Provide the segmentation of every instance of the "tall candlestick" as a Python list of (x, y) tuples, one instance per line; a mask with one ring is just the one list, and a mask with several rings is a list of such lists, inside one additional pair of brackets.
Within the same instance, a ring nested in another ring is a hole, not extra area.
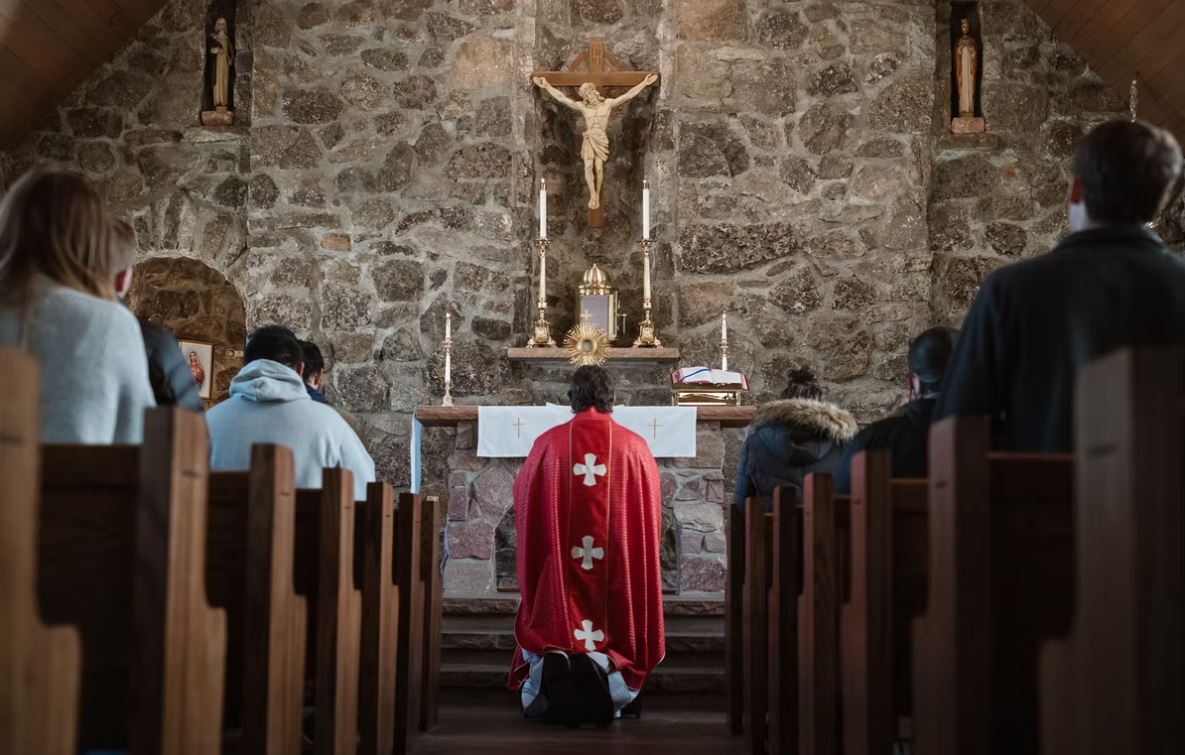
[(443, 342), (444, 354), (444, 396), (442, 400), (442, 406), (452, 406), (453, 402), (451, 394), (451, 349), (453, 344), (451, 336), (451, 312), (446, 312), (446, 324), (445, 337)]
[(652, 243), (649, 239), (643, 238), (641, 242), (643, 257), (643, 319), (639, 325), (639, 335), (634, 344), (635, 347), (658, 347), (662, 344), (656, 336), (655, 324), (652, 319), (651, 261)]
[(536, 242), (539, 258), (539, 284), (537, 304), (537, 318), (534, 325), (534, 334), (526, 344), (528, 348), (541, 347), (554, 347), (556, 344), (550, 333), (550, 326), (546, 318), (547, 300), (547, 271), (546, 264), (549, 240), (544, 237), (539, 237)]
[(643, 216), (642, 223), (642, 237), (645, 241), (650, 239), (650, 193), (648, 181), (644, 179), (642, 197), (643, 197), (642, 212)]
[(722, 312), (721, 327), (721, 368), (724, 372), (728, 370), (728, 348), (727, 325), (727, 314)]
[(546, 183), (545, 179), (541, 179), (539, 198), (539, 238), (547, 238), (547, 202)]

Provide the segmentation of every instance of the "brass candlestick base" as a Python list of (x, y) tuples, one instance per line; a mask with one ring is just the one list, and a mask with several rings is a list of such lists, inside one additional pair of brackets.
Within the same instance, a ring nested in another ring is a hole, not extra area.
[(728, 339), (722, 339), (721, 344), (721, 371), (728, 371)]
[(644, 239), (640, 242), (643, 255), (643, 305), (644, 315), (642, 320), (639, 324), (639, 335), (634, 344), (634, 348), (656, 348), (662, 345), (656, 334), (656, 327), (652, 317), (651, 264), (652, 240)]
[(547, 255), (550, 244), (548, 238), (537, 238), (536, 243), (540, 265), (539, 291), (537, 303), (538, 316), (534, 324), (534, 332), (533, 337), (529, 339), (526, 345), (527, 348), (543, 347), (556, 347), (556, 342), (552, 337), (546, 315), (546, 289), (547, 285), (546, 266)]

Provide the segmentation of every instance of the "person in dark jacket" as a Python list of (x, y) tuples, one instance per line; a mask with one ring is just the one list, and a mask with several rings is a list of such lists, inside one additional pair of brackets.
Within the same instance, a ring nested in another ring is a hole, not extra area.
[(935, 421), (952, 416), (991, 416), (997, 449), (1026, 452), (1062, 452), (1072, 450), (1072, 408), (1075, 375), (1082, 366), (1110, 352), (1136, 345), (1171, 345), (1185, 343), (1185, 261), (1169, 251), (1147, 225), (1157, 216), (1181, 171), (1182, 153), (1169, 133), (1141, 122), (1111, 121), (1092, 129), (1076, 149), (1068, 198), (1070, 233), (1048, 254), (1003, 268), (986, 278), (966, 318), (935, 413)]
[[(200, 394), (200, 385), (196, 382), (178, 342), (169, 330), (142, 317), (137, 317), (144, 343), (148, 364), (150, 385), (158, 406), (178, 406), (191, 411), (202, 412), (204, 407)], [(115, 274), (115, 291), (120, 300), (124, 299), (130, 289), (135, 259), (136, 243), (134, 228), (124, 220), (117, 220), (113, 226), (114, 242), (120, 246), (114, 256), (118, 270)]]
[(772, 508), (772, 493), (775, 487), (788, 486), (801, 493), (805, 476), (813, 472), (834, 472), (846, 445), (856, 433), (858, 424), (850, 413), (831, 403), (824, 401), (824, 391), (809, 368), (791, 370), (788, 386), (779, 400), (768, 403), (758, 408), (750, 425), (738, 463), (734, 504), (743, 509), (746, 498), (760, 497), (767, 511)]
[(853, 457), (861, 451), (887, 449), (891, 456), (891, 474), (893, 478), (925, 478), (928, 470), (928, 439), (933, 414), (957, 335), (952, 328), (936, 327), (925, 331), (910, 343), (908, 353), (910, 401), (896, 413), (869, 425), (859, 432), (848, 446), (834, 476), (834, 491), (839, 494), (850, 494), (851, 477), (850, 468)]
[(307, 392), (313, 401), (324, 404), (329, 403), (320, 388), (324, 372), (324, 361), (322, 353), (317, 345), (310, 341), (301, 340), (300, 344), (304, 357), (304, 370), (302, 376)]

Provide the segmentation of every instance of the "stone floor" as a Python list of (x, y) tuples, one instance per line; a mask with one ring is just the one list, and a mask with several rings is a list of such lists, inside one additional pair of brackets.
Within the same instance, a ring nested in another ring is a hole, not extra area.
[(605, 729), (583, 728), (575, 731), (560, 726), (525, 720), (511, 698), (487, 699), (467, 702), (451, 702), (442, 706), (438, 726), (431, 732), (414, 739), (411, 752), (417, 755), (476, 753), (511, 753), (522, 755), (563, 753), (567, 755), (618, 753), (631, 753), (695, 755), (741, 753), (742, 739), (729, 737), (724, 710), (697, 710), (693, 700), (687, 707), (668, 699), (665, 703), (645, 710), (640, 720), (620, 720)]

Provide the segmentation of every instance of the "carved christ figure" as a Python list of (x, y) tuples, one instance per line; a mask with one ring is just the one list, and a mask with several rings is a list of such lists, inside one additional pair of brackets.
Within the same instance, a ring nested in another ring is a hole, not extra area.
[(604, 165), (609, 156), (608, 121), (613, 108), (634, 98), (646, 88), (658, 80), (656, 75), (650, 74), (640, 83), (621, 96), (614, 98), (603, 98), (593, 83), (587, 81), (578, 88), (580, 100), (571, 99), (556, 89), (542, 76), (534, 77), (534, 83), (549, 93), (555, 100), (581, 113), (585, 123), (581, 153), (585, 169), (585, 178), (589, 193), (588, 208), (594, 210), (600, 207), (601, 192), (603, 184)]
[(960, 27), (962, 34), (955, 45), (954, 64), (958, 94), (958, 108), (960, 117), (974, 117), (974, 104), (975, 80), (977, 69), (977, 45), (970, 33), (970, 21), (964, 17), (961, 21)]
[(215, 57), (214, 65), (213, 104), (216, 110), (225, 111), (229, 106), (230, 82), (230, 67), (233, 54), (233, 47), (227, 32), (227, 23), (225, 18), (218, 18), (215, 23), (215, 29), (210, 38), (213, 42), (209, 53)]

